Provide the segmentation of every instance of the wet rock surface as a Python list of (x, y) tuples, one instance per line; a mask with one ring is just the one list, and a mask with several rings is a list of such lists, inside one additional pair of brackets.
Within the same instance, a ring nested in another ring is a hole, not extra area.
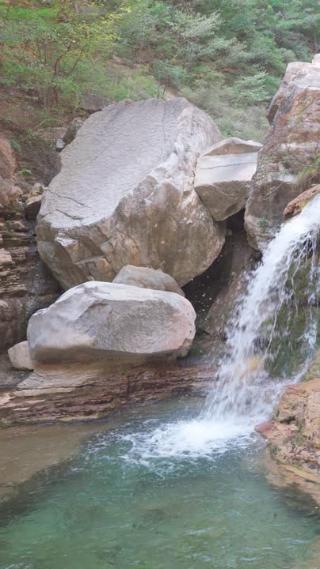
[(305, 191), (296, 198), (290, 202), (286, 207), (283, 213), (284, 217), (286, 218), (294, 216), (300, 213), (307, 203), (317, 195), (320, 193), (320, 185), (318, 184)]
[(295, 483), (297, 478), (300, 486), (304, 487), (320, 502), (320, 379), (316, 378), (297, 385), (292, 385), (286, 388), (275, 411), (273, 419), (257, 427), (258, 431), (267, 439), (271, 459), (284, 469), (287, 484)]

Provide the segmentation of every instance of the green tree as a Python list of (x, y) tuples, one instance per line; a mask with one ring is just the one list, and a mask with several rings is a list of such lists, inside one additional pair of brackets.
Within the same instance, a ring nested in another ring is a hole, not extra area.
[[(110, 54), (115, 37), (113, 29), (115, 15), (107, 16), (93, 17), (94, 12), (83, 13), (75, 8), (74, 3), (61, 0), (51, 3), (50, 7), (38, 7), (34, 6), (24, 7), (10, 5), (6, 7), (0, 5), (0, 46), (1, 52), (0, 61), (2, 82), (9, 84), (18, 84), (21, 88), (31, 90), (36, 93), (43, 105), (47, 107), (57, 104), (61, 96), (72, 98), (79, 96), (79, 85), (77, 81), (77, 74), (86, 66), (90, 69), (97, 58), (107, 58)], [(95, 8), (93, 3), (90, 8)]]

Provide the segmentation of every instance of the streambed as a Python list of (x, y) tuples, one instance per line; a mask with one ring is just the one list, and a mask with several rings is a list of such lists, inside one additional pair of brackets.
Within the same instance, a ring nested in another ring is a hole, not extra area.
[[(240, 426), (211, 425), (213, 436), (208, 438), (209, 425), (201, 425), (197, 420), (197, 403), (173, 402), (154, 406), (130, 413), (111, 429), (101, 425), (100, 433), (93, 435), (73, 458), (32, 478), (21, 486), (15, 497), (0, 506), (0, 569), (7, 569), (173, 569), (308, 569), (315, 566), (308, 564), (320, 536), (320, 521), (317, 511), (304, 495), (294, 491), (276, 489), (269, 485), (261, 467), (260, 458), (264, 445), (258, 436)], [(187, 434), (191, 443), (186, 445), (181, 444), (181, 433)]]

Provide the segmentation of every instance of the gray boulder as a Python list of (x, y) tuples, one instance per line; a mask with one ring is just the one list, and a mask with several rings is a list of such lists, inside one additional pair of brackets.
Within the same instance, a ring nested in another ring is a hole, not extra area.
[(195, 333), (195, 312), (189, 301), (177, 294), (170, 292), (157, 291), (119, 284), (100, 282), (87, 282), (71, 289), (65, 293), (49, 308), (38, 311), (30, 319), (27, 333), (32, 359), (40, 363), (85, 362), (101, 360), (115, 360), (120, 363), (135, 360), (165, 356), (185, 356), (192, 343)]
[(27, 341), (23, 341), (13, 346), (8, 350), (8, 354), (11, 364), (15, 369), (22, 370), (34, 370), (34, 365), (31, 358), (28, 342)]
[(172, 292), (185, 296), (183, 291), (172, 277), (159, 269), (157, 270), (145, 267), (139, 267), (128, 265), (121, 269), (113, 281), (112, 283), (123, 284), (156, 290), (160, 290)]
[(194, 171), (198, 155), (219, 139), (220, 134), (209, 116), (181, 97), (167, 101), (154, 99), (133, 103), (125, 102), (109, 106), (89, 118), (79, 130), (74, 141), (62, 151), (62, 170), (51, 183), (42, 201), (37, 230), (39, 252), (63, 287), (67, 288), (89, 280), (112, 281), (121, 268), (127, 264), (159, 268), (172, 275), (181, 286), (207, 269), (219, 254), (224, 243), (224, 226), (214, 222), (193, 188)]
[(197, 164), (195, 179), (195, 189), (203, 202), (210, 212), (215, 221), (221, 221), (238, 212), (245, 207), (249, 191), (251, 181), (256, 171), (257, 163), (257, 154), (262, 145), (256, 142), (242, 140), (238, 138), (228, 138), (216, 144), (200, 157)]

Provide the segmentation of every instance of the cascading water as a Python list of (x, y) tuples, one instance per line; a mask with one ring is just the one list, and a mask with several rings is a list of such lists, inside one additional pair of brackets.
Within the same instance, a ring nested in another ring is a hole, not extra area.
[(208, 396), (203, 409), (197, 417), (188, 421), (180, 421), (159, 427), (146, 439), (143, 434), (133, 440), (133, 454), (164, 457), (205, 455), (224, 450), (234, 441), (238, 445), (251, 439), (255, 425), (268, 417), (285, 384), (298, 380), (304, 373), (316, 346), (318, 312), (317, 307), (320, 290), (320, 271), (318, 262), (317, 245), (320, 228), (320, 196), (316, 196), (303, 210), (300, 214), (285, 223), (266, 248), (261, 262), (254, 272), (248, 275), (246, 290), (227, 329), (226, 351), (220, 363), (219, 370), (212, 389)]
[[(248, 278), (247, 291), (234, 317), (228, 327), (227, 336), (227, 349), (220, 366), (217, 379), (219, 383), (208, 397), (203, 415), (207, 417), (246, 416), (265, 416), (273, 405), (283, 385), (282, 377), (287, 382), (297, 381), (305, 371), (315, 348), (317, 336), (317, 301), (320, 285), (317, 246), (318, 235), (320, 228), (320, 197), (316, 197), (298, 216), (285, 223), (266, 249), (261, 263)], [(282, 363), (283, 368), (274, 372), (273, 367), (282, 349), (285, 354)], [(302, 361), (293, 362), (292, 369), (288, 371), (288, 365), (294, 358)], [(298, 327), (298, 338), (296, 338), (296, 327)]]

